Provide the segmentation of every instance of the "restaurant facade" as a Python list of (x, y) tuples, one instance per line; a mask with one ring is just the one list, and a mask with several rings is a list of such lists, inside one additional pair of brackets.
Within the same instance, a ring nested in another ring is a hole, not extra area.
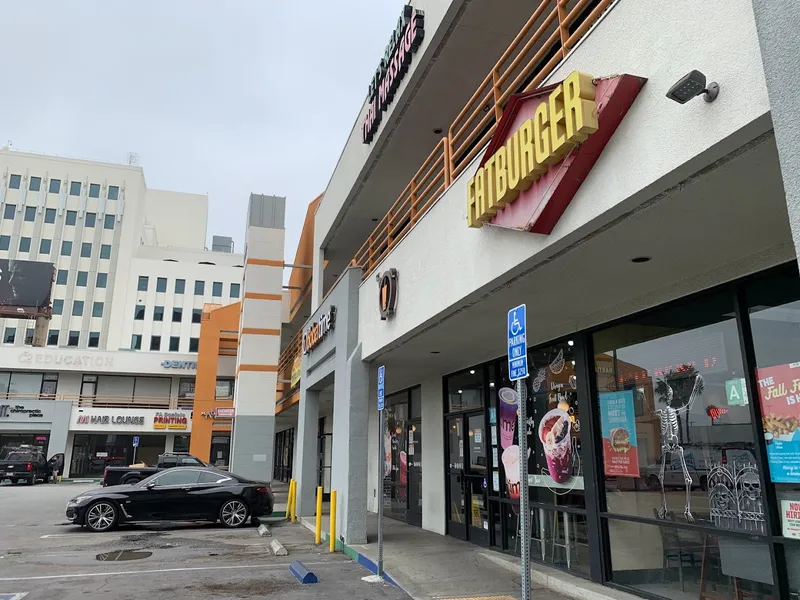
[[(441, 184), (427, 202), (421, 190), (438, 176), (435, 159), (429, 159), (372, 232), (351, 263), (362, 270), (356, 300), (349, 297), (353, 270), (320, 290), (308, 324), (318, 322), (332, 302), (358, 308), (357, 340), (341, 346), (332, 337), (314, 360), (326, 365), (330, 356), (360, 357), (369, 367), (369, 393), (336, 378), (331, 410), (353, 428), (334, 426), (333, 445), (359, 443), (361, 411), (368, 413), (368, 447), (359, 463), (367, 472), (366, 493), (351, 481), (347, 493), (366, 497), (366, 511), (346, 511), (336, 526), (346, 543), (363, 543), (362, 526), (381, 501), (386, 515), (408, 524), (512, 555), (520, 555), (520, 495), (529, 494), (532, 560), (611, 587), (648, 598), (759, 599), (794, 598), (800, 593), (800, 477), (796, 433), (800, 425), (800, 291), (796, 252), (800, 235), (792, 168), (783, 162), (793, 149), (775, 106), (783, 108), (759, 11), (749, 0), (705, 3), (592, 2), (573, 9), (592, 22), (562, 56), (532, 70), (534, 80), (475, 113), (473, 135), (462, 110), (444, 140)], [(336, 204), (348, 162), (342, 159), (316, 214), (317, 259), (334, 265), (346, 224)], [(510, 378), (506, 349), (507, 311), (527, 305), (528, 375), (519, 394)], [(437, 12), (426, 5), (426, 38), (413, 59), (423, 65), (434, 52), (439, 65), (453, 59), (437, 41)], [(313, 503), (314, 471), (310, 452), (293, 457), (301, 511)], [(393, 103), (412, 107), (432, 84), (411, 65)], [(385, 366), (386, 427), (379, 432), (377, 367)], [(411, 117), (393, 115), (390, 107), (371, 144), (380, 144), (387, 125), (412, 127)], [(537, 9), (523, 31), (547, 30), (547, 14), (565, 23), (563, 14)], [(333, 480), (357, 470), (352, 455), (340, 466), (334, 449)], [(317, 431), (301, 419), (296, 430), (297, 447)], [(348, 215), (358, 211), (359, 193), (346, 192)], [(371, 169), (392, 156), (387, 140)], [(526, 436), (529, 455), (519, 456), (520, 435)], [(705, 35), (708, 22), (725, 23), (711, 36)], [(517, 410), (524, 401), (528, 420), (520, 425)], [(503, 82), (502, 59), (490, 81)], [(520, 479), (520, 461), (527, 461), (528, 481)], [(362, 191), (370, 185), (363, 172), (356, 178)]]

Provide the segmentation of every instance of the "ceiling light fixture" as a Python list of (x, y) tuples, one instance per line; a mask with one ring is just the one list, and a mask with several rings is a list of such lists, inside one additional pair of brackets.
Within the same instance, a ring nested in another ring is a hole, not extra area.
[(431, 354), (440, 354), (440, 351), (430, 351)]
[(437, 135), (441, 135), (443, 133), (443, 129), (441, 128), (435, 128), (434, 130), (433, 128), (433, 133)]
[(631, 259), (630, 258), (630, 262), (637, 264), (645, 263), (651, 261), (652, 259), (651, 257), (647, 256), (639, 256)]
[(706, 84), (706, 76), (701, 72), (697, 70), (693, 70), (684, 76), (670, 88), (666, 95), (670, 99), (680, 104), (684, 104), (696, 97), (702, 94), (704, 99), (708, 103), (713, 102), (717, 97), (719, 93), (720, 87), (717, 82), (713, 82)]
[(473, 369), (471, 369), (470, 372), (471, 375), (474, 375), (476, 371)]
[(572, 340), (570, 340), (567, 342), (570, 347), (572, 347), (574, 345), (574, 341)]

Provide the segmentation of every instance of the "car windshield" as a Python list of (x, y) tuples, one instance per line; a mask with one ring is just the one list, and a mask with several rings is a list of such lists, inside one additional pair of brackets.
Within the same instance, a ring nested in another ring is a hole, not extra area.
[(11, 461), (30, 461), (34, 460), (34, 454), (26, 452), (11, 452), (2, 460)]

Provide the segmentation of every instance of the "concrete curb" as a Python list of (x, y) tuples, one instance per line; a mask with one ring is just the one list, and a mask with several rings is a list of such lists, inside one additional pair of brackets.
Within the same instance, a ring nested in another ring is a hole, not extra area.
[[(368, 557), (357, 550), (345, 544), (339, 540), (335, 540), (335, 549), (340, 550), (346, 555), (372, 573), (377, 575), (377, 564)], [(316, 523), (305, 517), (298, 517), (299, 522), (313, 533), (316, 529)], [(408, 593), (394, 578), (384, 571), (384, 580), (404, 592)], [(323, 531), (321, 537), (326, 544), (329, 544), (330, 535)]]

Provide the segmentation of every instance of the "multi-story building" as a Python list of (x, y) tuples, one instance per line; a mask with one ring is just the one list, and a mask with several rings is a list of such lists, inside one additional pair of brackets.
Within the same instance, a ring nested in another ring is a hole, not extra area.
[[(130, 462), (133, 458), (134, 436), (138, 437), (137, 459), (152, 460), (157, 453), (173, 449), (188, 450), (194, 382), (203, 306), (234, 303), (241, 296), (244, 256), (233, 252), (232, 239), (214, 236), (213, 251), (206, 249), (208, 196), (148, 189), (141, 167), (25, 153), (3, 148), (0, 155), (0, 258), (52, 262), (57, 270), (52, 290), (52, 313), (44, 347), (33, 347), (33, 321), (0, 319), (0, 392), (9, 408), (0, 422), (0, 443), (31, 442), (48, 448), (48, 455), (65, 452), (66, 474), (95, 475), (111, 462)], [(220, 376), (233, 378), (233, 363)]]
[[(646, 597), (793, 598), (799, 594), (796, 504), (800, 502), (798, 455), (800, 332), (798, 121), (800, 102), (790, 81), (797, 55), (798, 6), (761, 0), (587, 1), (413, 0), (380, 65), (314, 217), (311, 310), (300, 344), (286, 349), (281, 365), (299, 347), (302, 355), (296, 418), (290, 435), (299, 514), (314, 514), (315, 488), (326, 479), (339, 495), (336, 531), (347, 545), (365, 542), (369, 516), (380, 505), (412, 535), (416, 526), (510, 554), (520, 553), (520, 497), (531, 501), (529, 542), (533, 559), (564, 571), (545, 578), (561, 591), (577, 576)], [(332, 421), (331, 459), (327, 460), (322, 419)], [(385, 391), (385, 427), (379, 428), (378, 385)], [(522, 312), (510, 310), (527, 305), (527, 339), (521, 338)]]

